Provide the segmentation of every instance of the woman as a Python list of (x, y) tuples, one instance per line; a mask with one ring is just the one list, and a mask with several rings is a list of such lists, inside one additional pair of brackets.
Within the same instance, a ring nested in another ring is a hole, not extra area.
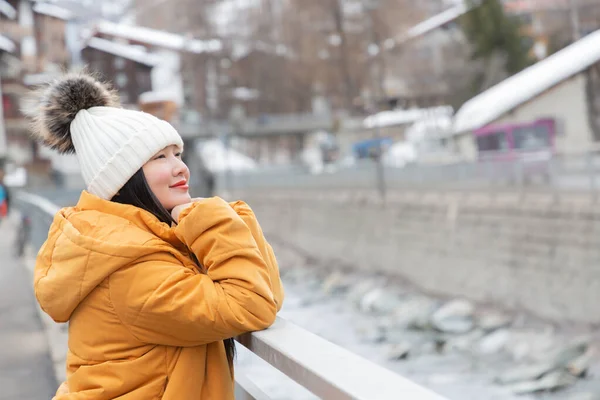
[(76, 153), (87, 187), (76, 206), (62, 209), (55, 217), (46, 242), (38, 254), (34, 279), (35, 294), (42, 309), (58, 322), (69, 322), (69, 345), (67, 357), (67, 380), (56, 395), (55, 400), (78, 399), (234, 399), (233, 363), (235, 350), (232, 338), (242, 333), (270, 327), (282, 304), (283, 294), (276, 260), (250, 208), (242, 202), (229, 204), (219, 198), (191, 199), (188, 190), (189, 170), (181, 160), (183, 141), (171, 125), (148, 114), (119, 108), (116, 93), (87, 75), (68, 75), (38, 92), (34, 131), (43, 143), (63, 153)]

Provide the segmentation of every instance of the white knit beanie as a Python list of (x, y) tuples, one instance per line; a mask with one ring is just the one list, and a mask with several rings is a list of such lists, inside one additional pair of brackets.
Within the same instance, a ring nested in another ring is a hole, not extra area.
[(183, 148), (183, 142), (179, 134), (169, 123), (144, 112), (119, 108), (118, 97), (108, 86), (99, 82), (90, 76), (80, 74), (66, 76), (54, 82), (42, 91), (40, 96), (41, 106), (35, 116), (34, 131), (44, 143), (62, 153), (75, 153), (81, 166), (83, 177), (89, 192), (103, 199), (110, 200), (140, 168), (158, 152), (172, 144)]

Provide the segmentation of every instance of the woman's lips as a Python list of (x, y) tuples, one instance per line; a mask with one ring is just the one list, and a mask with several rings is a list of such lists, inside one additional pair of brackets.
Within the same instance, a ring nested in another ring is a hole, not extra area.
[(183, 180), (179, 182), (177, 182), (174, 186), (173, 184), (170, 188), (176, 189), (180, 189), (185, 190), (189, 189), (189, 186), (187, 185), (187, 181)]

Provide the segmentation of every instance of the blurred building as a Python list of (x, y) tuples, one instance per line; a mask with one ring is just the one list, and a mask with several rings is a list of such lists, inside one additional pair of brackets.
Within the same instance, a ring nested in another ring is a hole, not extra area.
[[(522, 142), (534, 143), (543, 138), (543, 147), (560, 153), (581, 152), (591, 148), (600, 142), (600, 30), (597, 30), (545, 59), (503, 81), (466, 102), (455, 116), (454, 131), (458, 151), (468, 159), (474, 160), (480, 151), (509, 153), (513, 150), (520, 151), (528, 149), (515, 146), (514, 140), (506, 140), (504, 133), (506, 126), (528, 127), (519, 134), (524, 135)], [(549, 133), (527, 128), (539, 120), (549, 121)], [(474, 134), (483, 128), (489, 131), (488, 137), (483, 144)]]
[(573, 42), (578, 38), (586, 35), (600, 28), (600, 3), (596, 0), (539, 0), (535, 1), (517, 0), (506, 0), (505, 5), (507, 12), (518, 16), (525, 25), (525, 34), (530, 37), (533, 42), (533, 54), (536, 58), (541, 59)]
[(0, 70), (2, 102), (4, 115), (7, 152), (14, 163), (27, 166), (30, 171), (47, 171), (49, 162), (41, 156), (36, 143), (29, 138), (27, 121), (21, 111), (22, 101), (29, 89), (50, 79), (69, 65), (71, 57), (67, 48), (66, 35), (67, 24), (73, 16), (69, 11), (51, 4), (25, 0), (1, 0), (0, 5)]
[(152, 91), (152, 81), (151, 77), (153, 68), (159, 65), (161, 60), (157, 55), (149, 53), (135, 46), (94, 37), (89, 39), (81, 52), (82, 59), (91, 71), (101, 74), (104, 79), (110, 80), (119, 91), (122, 104), (127, 105), (137, 105), (141, 94)]

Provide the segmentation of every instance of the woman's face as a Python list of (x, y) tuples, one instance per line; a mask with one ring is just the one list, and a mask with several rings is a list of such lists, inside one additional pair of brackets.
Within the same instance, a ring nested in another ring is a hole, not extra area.
[(151, 190), (163, 206), (168, 210), (172, 210), (175, 206), (191, 202), (188, 183), (190, 174), (189, 170), (181, 158), (181, 150), (178, 146), (172, 145), (155, 154), (142, 168), (147, 181)]

